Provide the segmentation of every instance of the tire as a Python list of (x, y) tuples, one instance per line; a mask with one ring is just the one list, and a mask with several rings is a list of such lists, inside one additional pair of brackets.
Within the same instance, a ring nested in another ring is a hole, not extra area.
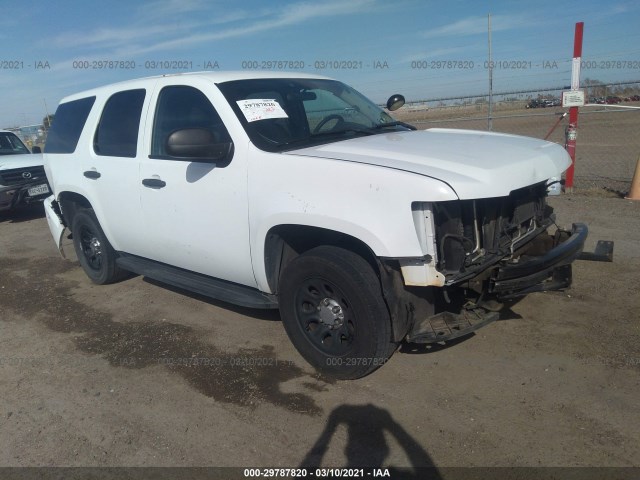
[(365, 376), (384, 364), (395, 350), (397, 344), (393, 342), (390, 316), (382, 295), (379, 279), (370, 264), (354, 252), (331, 246), (322, 246), (313, 249), (293, 259), (286, 267), (281, 276), (279, 301), (283, 325), (294, 346), (309, 363), (320, 372), (339, 379), (355, 379)]
[(92, 209), (83, 209), (77, 211), (73, 217), (72, 224), (73, 241), (76, 254), (81, 265), (86, 274), (94, 283), (102, 285), (116, 282), (126, 277), (129, 273), (117, 266), (115, 262), (117, 256), (113, 248), (107, 239)]

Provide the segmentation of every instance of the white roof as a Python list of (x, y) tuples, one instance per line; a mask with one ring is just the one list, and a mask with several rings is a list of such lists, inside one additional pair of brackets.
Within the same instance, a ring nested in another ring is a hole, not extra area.
[(209, 80), (214, 83), (220, 83), (237, 80), (280, 78), (323, 79), (331, 79), (328, 77), (311, 74), (298, 72), (260, 71), (246, 70), (244, 71), (217, 71), (213, 72), (209, 71), (180, 73), (160, 75), (128, 80), (95, 88), (67, 96), (59, 102), (62, 103), (98, 94), (107, 90), (110, 92), (118, 91), (129, 85), (133, 88), (138, 87), (146, 81), (160, 78), (181, 77), (197, 77)]

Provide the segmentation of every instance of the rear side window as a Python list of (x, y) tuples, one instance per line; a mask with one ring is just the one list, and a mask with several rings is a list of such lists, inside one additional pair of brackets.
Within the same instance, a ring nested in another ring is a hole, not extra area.
[(138, 136), (141, 114), (146, 92), (143, 88), (119, 92), (111, 96), (106, 103), (94, 138), (94, 150), (96, 154), (106, 156), (129, 157), (136, 158)]
[(95, 101), (95, 96), (93, 96), (61, 104), (57, 109), (55, 115), (50, 131), (48, 133), (44, 151), (46, 153), (52, 153), (69, 154), (74, 152), (88, 116)]

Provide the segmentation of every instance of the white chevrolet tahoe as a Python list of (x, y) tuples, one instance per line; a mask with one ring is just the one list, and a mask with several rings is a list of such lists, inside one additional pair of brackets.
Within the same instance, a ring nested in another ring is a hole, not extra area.
[[(59, 248), (65, 229), (70, 229), (79, 263), (93, 282), (103, 284), (118, 281), (131, 272), (238, 305), (259, 308), (279, 308), (286, 332), (302, 356), (319, 371), (343, 379), (362, 377), (386, 362), (400, 342), (437, 343), (465, 335), (497, 318), (502, 301), (538, 291), (566, 288), (571, 284), (571, 263), (580, 255), (587, 233), (586, 225), (574, 224), (570, 232), (556, 227), (551, 208), (545, 202), (549, 186), (571, 163), (561, 145), (514, 135), (435, 128), (421, 131), (397, 120), (349, 86), (332, 79), (302, 74), (230, 72), (180, 74), (129, 81), (73, 95), (61, 100), (45, 148), (45, 169), (54, 194), (44, 202), (49, 225)], [(403, 104), (402, 96), (390, 97), (389, 111)]]

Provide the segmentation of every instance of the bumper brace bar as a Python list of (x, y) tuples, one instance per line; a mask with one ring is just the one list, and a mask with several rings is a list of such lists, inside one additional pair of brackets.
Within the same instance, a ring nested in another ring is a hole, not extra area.
[(571, 232), (560, 230), (556, 246), (541, 256), (534, 256), (515, 264), (505, 265), (499, 268), (490, 288), (490, 291), (502, 299), (514, 298), (534, 292), (563, 289), (569, 287), (572, 280), (571, 263), (579, 257), (583, 249), (589, 231), (585, 224), (578, 223), (573, 225)]

